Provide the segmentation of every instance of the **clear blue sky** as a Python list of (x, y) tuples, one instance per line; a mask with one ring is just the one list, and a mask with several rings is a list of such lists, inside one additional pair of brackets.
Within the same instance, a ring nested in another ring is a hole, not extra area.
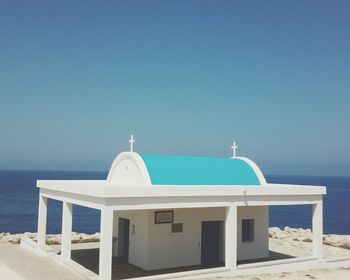
[(350, 175), (350, 1), (161, 1), (0, 1), (0, 169), (108, 170), (115, 155), (127, 149), (130, 132), (135, 134), (137, 152), (147, 153), (218, 156), (229, 156), (231, 142), (236, 139), (240, 154), (255, 160), (266, 174), (305, 174)]

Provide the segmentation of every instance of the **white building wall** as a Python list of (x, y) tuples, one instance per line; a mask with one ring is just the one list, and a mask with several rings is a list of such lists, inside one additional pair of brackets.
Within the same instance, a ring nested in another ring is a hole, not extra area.
[[(118, 237), (118, 223), (119, 217), (131, 220), (130, 221), (129, 249), (129, 263), (130, 263), (142, 268), (146, 268), (148, 259), (147, 258), (148, 247), (149, 225), (149, 220), (148, 222), (149, 215), (148, 211), (119, 211), (115, 213), (114, 226), (114, 237)], [(114, 244), (113, 256), (118, 256), (118, 250), (117, 241)], [(134, 226), (135, 231), (131, 230)]]
[(154, 211), (150, 211), (150, 221), (148, 263), (147, 269), (160, 269), (164, 268), (197, 265), (201, 263), (201, 221), (223, 221), (225, 213), (225, 208), (195, 208), (191, 209), (174, 209), (174, 223), (183, 223), (183, 232), (179, 233), (171, 233), (171, 224), (154, 224)]
[[(268, 225), (269, 221), (268, 206), (244, 206), (242, 207), (238, 207), (237, 211), (238, 221), (237, 241), (238, 260), (258, 259), (262, 258), (266, 258), (269, 256), (268, 243)], [(254, 241), (250, 242), (242, 242), (242, 219), (254, 219)]]
[[(119, 217), (130, 219), (130, 235), (129, 258), (130, 263), (147, 270), (196, 265), (201, 264), (201, 225), (202, 221), (224, 221), (225, 215), (225, 208), (193, 208), (189, 209), (168, 209), (174, 211), (174, 223), (183, 223), (183, 232), (179, 233), (171, 233), (171, 224), (155, 224), (154, 221), (155, 210), (141, 211), (120, 211), (116, 213), (114, 225), (115, 225), (114, 236), (118, 233), (117, 226)], [(268, 257), (268, 207), (264, 206), (238, 207), (237, 244), (237, 248), (238, 260), (255, 259)], [(242, 219), (254, 219), (254, 242), (241, 242), (241, 227)], [(132, 234), (132, 226), (135, 225), (135, 234)], [(222, 259), (224, 262), (224, 251), (221, 251)], [(223, 241), (222, 248), (225, 248), (223, 231)], [(114, 248), (114, 252), (117, 252), (117, 248)]]

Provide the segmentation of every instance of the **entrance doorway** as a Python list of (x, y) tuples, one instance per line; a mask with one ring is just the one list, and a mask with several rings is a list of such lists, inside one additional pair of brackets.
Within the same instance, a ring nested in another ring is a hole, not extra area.
[(203, 221), (201, 229), (202, 229), (201, 242), (201, 264), (206, 266), (215, 265), (219, 264), (222, 260), (223, 250), (223, 221)]
[(129, 240), (130, 224), (130, 220), (128, 219), (123, 218), (119, 218), (118, 225), (118, 256), (124, 258), (128, 263), (129, 253)]

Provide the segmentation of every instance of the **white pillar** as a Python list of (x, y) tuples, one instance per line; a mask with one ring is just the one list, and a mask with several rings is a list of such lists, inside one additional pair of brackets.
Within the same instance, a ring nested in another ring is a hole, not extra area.
[(46, 243), (46, 234), (47, 214), (47, 205), (48, 199), (40, 194), (39, 195), (39, 199), (38, 218), (38, 222), (37, 239), (37, 243), (40, 248), (41, 245), (41, 247), (45, 245)]
[(321, 262), (322, 261), (323, 255), (323, 204), (322, 199), (315, 204), (313, 204), (312, 222), (313, 240), (313, 256), (318, 258)]
[(231, 270), (236, 270), (237, 268), (237, 207), (236, 205), (232, 205), (226, 208), (225, 231), (225, 267)]
[(113, 210), (107, 207), (103, 207), (101, 210), (100, 231), (100, 242), (99, 265), (99, 280), (111, 280), (112, 272), (112, 260), (113, 226)]
[(71, 245), (72, 225), (72, 212), (73, 208), (71, 203), (65, 202), (63, 200), (62, 217), (62, 226), (61, 247), (61, 257), (63, 261), (66, 260), (70, 260), (71, 258)]

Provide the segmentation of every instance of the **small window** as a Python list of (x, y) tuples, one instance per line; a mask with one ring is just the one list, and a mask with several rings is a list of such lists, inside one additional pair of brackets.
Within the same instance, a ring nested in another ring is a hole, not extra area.
[(243, 219), (242, 222), (242, 242), (250, 242), (254, 241), (254, 220), (252, 219)]
[(171, 229), (173, 234), (174, 233), (178, 233), (183, 232), (183, 224), (181, 223), (173, 223)]

